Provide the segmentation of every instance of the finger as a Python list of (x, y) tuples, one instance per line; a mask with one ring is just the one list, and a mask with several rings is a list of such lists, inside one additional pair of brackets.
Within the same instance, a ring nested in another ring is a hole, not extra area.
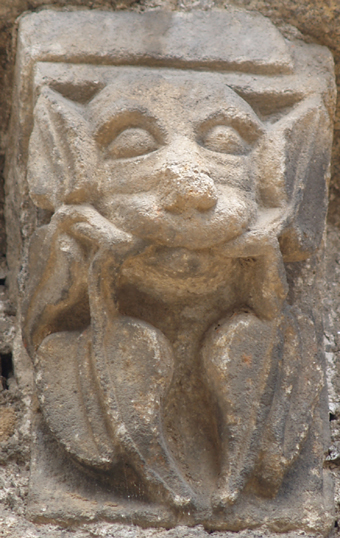
[(64, 205), (56, 212), (51, 221), (57, 228), (65, 230), (84, 244), (91, 247), (92, 249), (96, 249), (101, 246), (108, 249), (131, 244), (130, 245), (137, 251), (145, 246), (145, 242), (134, 236), (119, 229), (107, 219), (100, 214), (96, 209), (89, 205), (69, 206)]
[(72, 311), (72, 321), (70, 330), (87, 326), (89, 322), (89, 312), (86, 289), (87, 269), (87, 263), (83, 251), (74, 239), (65, 233), (55, 233), (53, 227), (47, 226), (35, 232), (30, 245), (29, 268), (30, 279), (26, 288), (26, 296), (23, 306), (23, 312), (25, 317), (24, 336), (28, 350), (33, 353), (47, 335), (65, 329), (66, 320), (65, 313)]
[(240, 288), (242, 288), (244, 303), (248, 305), (260, 318), (269, 319), (273, 319), (280, 311), (288, 292), (288, 286), (286, 278), (286, 272), (283, 261), (282, 255), (277, 237), (269, 234), (265, 231), (258, 232), (252, 231), (229, 243), (220, 247), (220, 253), (228, 258), (239, 259), (242, 266), (242, 281), (240, 276), (239, 278)]
[(122, 244), (133, 243), (134, 239), (131, 235), (124, 232), (111, 225), (108, 221), (103, 223), (102, 222), (98, 223), (99, 218), (90, 222), (78, 222), (70, 227), (70, 233), (82, 241), (95, 246), (105, 246), (108, 248)]

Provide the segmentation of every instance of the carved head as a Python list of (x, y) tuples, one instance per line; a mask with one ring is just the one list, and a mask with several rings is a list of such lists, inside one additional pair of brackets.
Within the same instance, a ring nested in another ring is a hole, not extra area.
[[(84, 103), (84, 87), (89, 84), (89, 74), (79, 74), (74, 65), (73, 83), (70, 69), (46, 84), (41, 63), (38, 70), (34, 128), (30, 139), (28, 173), (31, 197), (38, 206), (53, 211), (63, 204), (90, 204), (119, 228), (154, 244), (198, 250), (226, 243), (246, 232), (263, 228), (279, 237), (285, 259), (292, 261), (307, 258), (321, 241), (326, 208), (326, 177), (329, 153), (329, 99), (319, 79), (310, 80), (310, 67), (305, 65), (307, 54), (301, 45), (289, 48), (279, 34), (266, 37), (265, 51), (259, 43), (264, 28), (259, 28), (253, 47), (258, 47), (258, 60), (251, 49), (242, 51), (245, 56), (242, 60), (230, 57), (224, 62), (225, 51), (220, 51), (219, 71), (212, 59), (193, 66), (189, 53), (179, 69), (169, 68), (165, 52), (159, 68), (126, 66), (96, 69), (96, 89)], [(272, 50), (268, 52), (268, 41), (272, 43)], [(309, 61), (314, 54), (308, 49)]]

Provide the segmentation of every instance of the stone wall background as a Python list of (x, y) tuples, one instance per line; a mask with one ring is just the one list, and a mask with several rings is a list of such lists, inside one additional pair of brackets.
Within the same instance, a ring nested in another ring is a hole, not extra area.
[[(115, 525), (92, 523), (74, 530), (63, 530), (54, 525), (41, 527), (25, 521), (24, 515), (29, 471), (30, 422), (29, 416), (31, 379), (25, 379), (25, 372), (13, 372), (11, 353), (15, 340), (15, 308), (8, 300), (6, 294), (6, 237), (4, 213), (4, 202), (5, 192), (2, 175), (10, 114), (16, 39), (17, 19), (24, 12), (50, 8), (67, 10), (84, 9), (118, 10), (127, 9), (137, 11), (160, 9), (188, 11), (194, 9), (206, 10), (232, 5), (258, 11), (272, 20), (286, 36), (326, 45), (334, 55), (337, 84), (340, 90), (340, 0), (232, 0), (140, 0), (136, 2), (129, 0), (0, 0), (0, 228), (0, 537), (36, 538), (43, 537), (59, 538), (69, 536), (76, 538), (105, 537), (126, 538), (201, 538), (209, 536), (202, 528), (193, 529), (178, 528), (171, 531), (143, 530)], [(340, 99), (336, 110), (330, 193), (330, 202), (323, 291), (325, 308), (325, 347), (328, 366), (332, 444), (324, 464), (331, 467), (335, 476), (337, 520), (340, 516), (340, 212), (340, 200)], [(263, 532), (240, 532), (240, 537), (254, 538), (263, 536)], [(212, 533), (217, 538), (232, 538), (233, 533)], [(289, 533), (286, 538), (293, 538), (295, 534)], [(338, 532), (336, 521), (334, 532)]]

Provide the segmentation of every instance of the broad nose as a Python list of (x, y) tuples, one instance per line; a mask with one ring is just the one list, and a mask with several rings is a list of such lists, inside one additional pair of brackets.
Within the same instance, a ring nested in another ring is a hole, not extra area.
[(162, 193), (162, 205), (167, 211), (175, 213), (181, 213), (191, 209), (195, 209), (201, 212), (210, 211), (217, 203), (218, 194), (213, 180), (208, 174), (199, 164), (199, 158), (196, 159), (196, 152), (191, 148), (186, 148), (182, 145), (181, 149), (176, 156), (172, 154), (163, 170)]

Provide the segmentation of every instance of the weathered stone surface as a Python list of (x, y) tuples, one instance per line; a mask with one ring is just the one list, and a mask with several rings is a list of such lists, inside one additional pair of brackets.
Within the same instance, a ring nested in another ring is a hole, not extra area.
[[(322, 47), (284, 40), (275, 29), (257, 15), (230, 10), (208, 14), (118, 14), (45, 12), (22, 19), (19, 35), (16, 90), (8, 166), (8, 214), (17, 215), (19, 225), (10, 230), (11, 249), (11, 293), (16, 296), (16, 276), (19, 271), (25, 346), (35, 364), (36, 389), (43, 418), (33, 409), (35, 431), (29, 509), (32, 518), (65, 522), (99, 517), (148, 525), (204, 524), (208, 529), (239, 529), (263, 525), (273, 530), (302, 529), (327, 533), (333, 524), (331, 486), (322, 456), (327, 447), (327, 414), (319, 298), (313, 282), (317, 277), (326, 210), (334, 94), (331, 55)], [(28, 365), (18, 334), (15, 351), (23, 373)], [(236, 27), (247, 28), (247, 40), (237, 40)], [(215, 26), (226, 27), (222, 50)]]
[(10, 408), (4, 408), (0, 410), (0, 423), (1, 421), (0, 430), (0, 442), (7, 441), (8, 438), (13, 435), (15, 429), (16, 419), (14, 410)]

